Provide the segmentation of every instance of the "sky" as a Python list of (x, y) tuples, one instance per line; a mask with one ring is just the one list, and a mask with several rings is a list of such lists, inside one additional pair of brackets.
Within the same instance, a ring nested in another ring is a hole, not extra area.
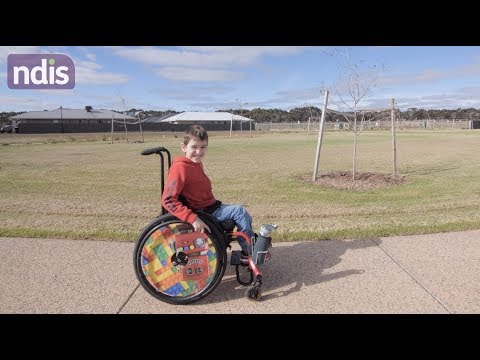
[[(208, 111), (231, 109), (275, 108), (289, 110), (297, 107), (314, 106), (321, 108), (325, 100), (325, 90), (329, 90), (328, 109), (343, 110), (353, 106), (354, 98), (348, 93), (347, 77), (358, 73), (360, 89), (366, 89), (357, 105), (358, 109), (388, 109), (394, 97), (396, 107), (403, 111), (409, 108), (439, 109), (480, 108), (480, 46), (325, 46), (132, 46), (34, 46), (28, 47), (0, 46), (0, 112), (38, 111), (65, 108), (81, 109), (88, 105), (94, 108), (122, 111), (134, 108), (143, 110)], [(12, 89), (7, 86), (7, 58), (9, 54), (66, 54), (75, 65), (75, 83), (73, 89)]]

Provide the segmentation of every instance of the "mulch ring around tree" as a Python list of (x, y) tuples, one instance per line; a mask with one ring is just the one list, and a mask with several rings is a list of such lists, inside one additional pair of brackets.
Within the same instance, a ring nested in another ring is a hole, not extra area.
[[(352, 178), (352, 171), (336, 171), (334, 172), (328, 172), (324, 174), (319, 174), (315, 183), (316, 185), (334, 188), (341, 190), (348, 190), (363, 191), (382, 188), (390, 186), (394, 186), (402, 184), (406, 182), (406, 177), (398, 175), (394, 177), (393, 174), (385, 174), (369, 172), (356, 172), (354, 181)], [(305, 182), (313, 183), (311, 175), (310, 177), (305, 176), (301, 179)]]

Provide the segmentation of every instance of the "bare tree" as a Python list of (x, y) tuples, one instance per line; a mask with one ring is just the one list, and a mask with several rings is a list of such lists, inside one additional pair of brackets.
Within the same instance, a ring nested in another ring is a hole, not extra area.
[[(335, 90), (341, 102), (349, 111), (349, 113), (341, 113), (349, 123), (350, 127), (354, 134), (352, 169), (352, 179), (355, 180), (356, 168), (357, 136), (363, 129), (363, 125), (359, 128), (357, 123), (359, 116), (359, 105), (362, 100), (369, 95), (370, 91), (377, 83), (377, 76), (380, 71), (385, 69), (383, 67), (371, 66), (365, 66), (359, 61), (354, 61), (351, 56), (350, 52), (347, 48), (344, 53), (340, 53), (339, 60), (341, 73), (340, 78), (342, 90), (335, 86)], [(365, 116), (360, 116), (362, 122)]]
[(433, 129), (433, 125), (432, 120), (428, 112), (428, 110), (424, 109), (424, 111), (426, 114), (428, 119), (427, 122), (427, 127), (426, 125), (427, 130), (429, 130)]
[(121, 96), (120, 95), (117, 90), (114, 90), (115, 94), (119, 97), (122, 103), (124, 119), (123, 117), (123, 124), (125, 131), (126, 140), (128, 143), (128, 134), (127, 125), (125, 117), (126, 112), (125, 105), (125, 98)]
[(128, 144), (128, 136), (127, 125), (125, 117), (126, 110), (125, 109), (125, 99), (122, 97), (119, 98), (121, 99), (123, 106), (123, 113), (124, 117), (123, 120), (125, 132), (126, 137), (126, 141)]

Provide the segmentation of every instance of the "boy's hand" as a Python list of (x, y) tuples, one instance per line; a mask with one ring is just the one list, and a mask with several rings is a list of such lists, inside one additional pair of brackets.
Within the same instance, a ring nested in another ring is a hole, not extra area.
[(198, 216), (195, 221), (192, 224), (194, 228), (194, 230), (198, 232), (202, 232), (203, 233), (206, 228), (210, 233), (211, 231), (210, 229)]

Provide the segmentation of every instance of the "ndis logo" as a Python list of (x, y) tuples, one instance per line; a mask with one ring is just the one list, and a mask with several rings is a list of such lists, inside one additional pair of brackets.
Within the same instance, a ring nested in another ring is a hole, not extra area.
[(73, 89), (75, 85), (75, 67), (73, 62), (67, 55), (59, 54), (9, 54), (7, 60), (7, 69), (8, 87), (11, 89)]

